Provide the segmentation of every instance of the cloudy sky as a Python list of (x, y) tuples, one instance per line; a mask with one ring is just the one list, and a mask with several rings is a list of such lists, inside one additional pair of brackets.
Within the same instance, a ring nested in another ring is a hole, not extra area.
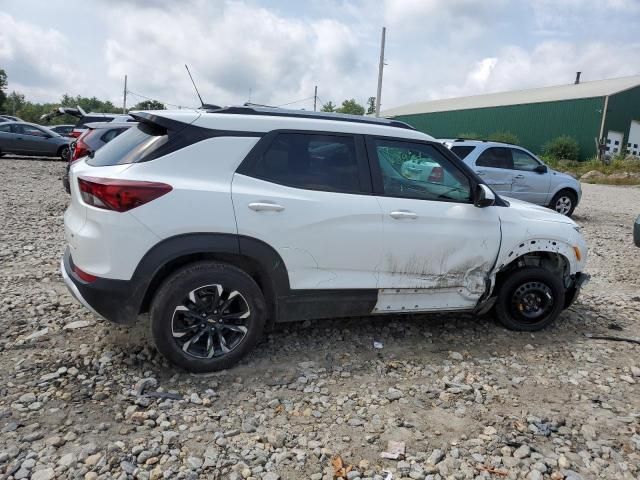
[[(128, 75), (130, 91), (171, 104), (190, 106), (198, 105), (183, 65), (187, 62), (206, 102), (225, 105), (252, 102), (279, 105), (311, 97), (316, 84), (321, 102), (354, 97), (362, 103), (375, 94), (381, 26), (387, 26), (386, 64), (382, 99), (383, 109), (416, 101), (573, 82), (576, 71), (581, 70), (585, 81), (640, 73), (640, 0), (273, 0), (180, 0), (0, 0), (0, 65), (9, 75), (9, 87), (36, 101), (57, 101), (63, 93), (103, 97), (121, 104), (123, 76)], [(290, 104), (299, 108), (312, 108), (312, 99)], [(142, 98), (131, 96), (130, 104)]]

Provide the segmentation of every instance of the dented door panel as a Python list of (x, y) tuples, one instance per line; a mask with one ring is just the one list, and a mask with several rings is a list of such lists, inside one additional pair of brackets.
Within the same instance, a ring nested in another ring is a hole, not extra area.
[[(379, 299), (376, 312), (406, 310), (425, 311), (443, 309), (473, 308), (486, 290), (488, 277), (495, 263), (499, 251), (501, 235), (497, 207), (478, 208), (470, 204), (384, 197), (378, 197), (383, 213), (383, 259), (379, 267)], [(415, 218), (395, 219), (390, 213), (402, 210), (410, 211), (416, 214)]]

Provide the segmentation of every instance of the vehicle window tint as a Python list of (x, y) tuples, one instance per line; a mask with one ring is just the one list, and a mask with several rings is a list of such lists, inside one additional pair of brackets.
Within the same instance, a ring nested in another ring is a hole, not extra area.
[(26, 135), (41, 137), (47, 137), (48, 135), (47, 133), (42, 130), (32, 126), (28, 125), (21, 125), (17, 126), (19, 129), (19, 133)]
[(511, 151), (510, 149), (502, 147), (491, 147), (482, 152), (476, 161), (476, 166), (481, 166), (494, 168), (513, 169), (513, 161)]
[(512, 149), (513, 161), (514, 169), (518, 170), (527, 171), (532, 171), (541, 164), (540, 162), (527, 153), (521, 150), (517, 149)]
[(385, 194), (390, 196), (434, 200), (451, 200), (465, 202), (471, 201), (471, 190), (469, 180), (458, 168), (432, 145), (376, 139), (375, 143), (376, 153), (381, 172)]
[(451, 146), (451, 151), (457, 155), (460, 159), (463, 159), (469, 155), (475, 148), (474, 146)]
[(141, 123), (136, 126), (131, 128), (95, 152), (94, 157), (87, 160), (87, 163), (93, 166), (103, 166), (134, 163), (151, 154), (163, 145), (169, 140), (165, 130), (157, 130), (143, 123)]
[(107, 131), (102, 135), (101, 140), (106, 143), (112, 140), (125, 130), (124, 128), (119, 128), (117, 129), (111, 129)]
[(358, 193), (364, 191), (360, 183), (355, 141), (353, 137), (309, 134), (283, 133), (277, 135), (267, 150), (257, 160), (254, 166), (252, 174), (259, 178), (272, 182), (299, 188), (348, 193)]
[(79, 118), (74, 128), (87, 128), (86, 125), (87, 123), (102, 122), (110, 122), (113, 117), (108, 116), (96, 115), (86, 115), (86, 116)]
[(10, 133), (11, 131), (11, 125), (9, 124), (0, 124), (0, 132)]

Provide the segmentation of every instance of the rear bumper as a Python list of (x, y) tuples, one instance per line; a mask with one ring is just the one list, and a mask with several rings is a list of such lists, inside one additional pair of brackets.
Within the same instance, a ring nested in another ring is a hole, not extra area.
[(565, 301), (565, 308), (570, 307), (575, 301), (579, 295), (581, 288), (585, 286), (590, 280), (590, 275), (582, 272), (577, 272), (574, 278), (573, 284), (566, 290)]
[(138, 291), (133, 282), (129, 281), (99, 278), (92, 282), (86, 282), (79, 278), (73, 271), (73, 262), (70, 254), (69, 247), (67, 247), (61, 260), (61, 273), (65, 283), (71, 294), (85, 307), (97, 315), (118, 324), (129, 324), (135, 322), (138, 316), (140, 303)]

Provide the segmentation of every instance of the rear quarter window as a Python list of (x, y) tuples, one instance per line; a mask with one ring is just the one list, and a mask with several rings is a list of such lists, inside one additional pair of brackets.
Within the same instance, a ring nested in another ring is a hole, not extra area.
[(474, 146), (451, 146), (451, 151), (457, 155), (460, 159), (463, 159), (467, 157), (475, 148)]
[(87, 160), (88, 164), (94, 166), (106, 166), (135, 163), (150, 155), (163, 145), (167, 143), (168, 137), (166, 130), (154, 128), (143, 123), (141, 123), (136, 126), (129, 129), (122, 133), (95, 152), (94, 157)]

